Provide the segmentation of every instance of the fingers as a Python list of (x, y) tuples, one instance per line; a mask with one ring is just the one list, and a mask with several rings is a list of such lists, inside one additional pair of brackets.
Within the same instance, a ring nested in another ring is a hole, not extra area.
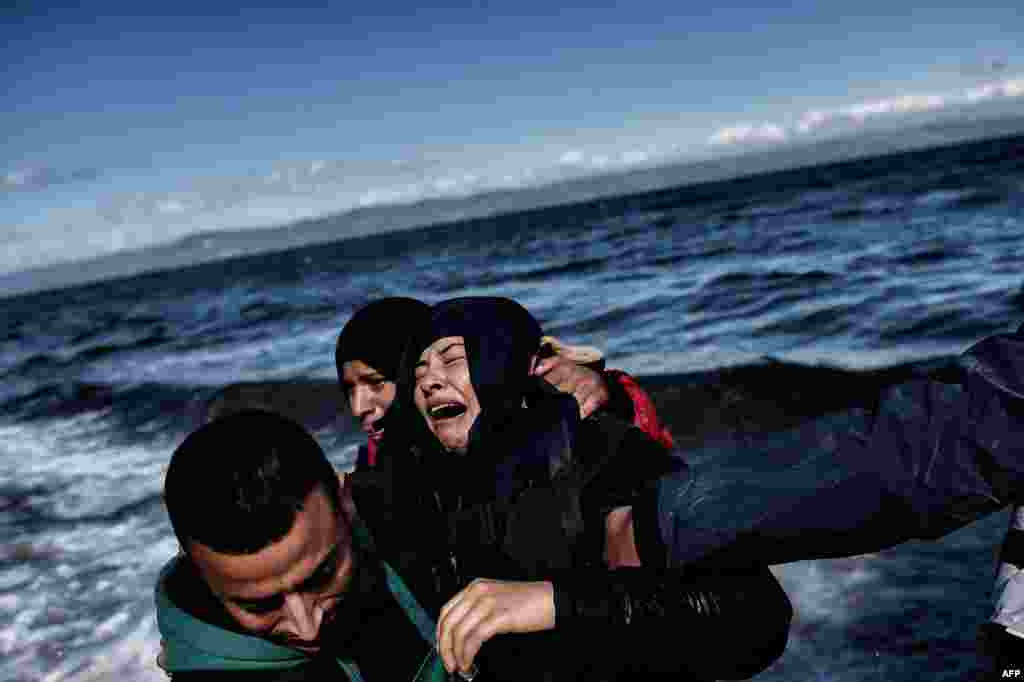
[(537, 369), (536, 374), (542, 377), (561, 392), (572, 394), (580, 406), (581, 417), (585, 418), (604, 405), (609, 399), (609, 393), (603, 375), (588, 368), (577, 365), (563, 358), (547, 358)]
[(601, 376), (594, 372), (594, 376), (588, 376), (579, 383), (574, 394), (580, 406), (580, 412), (581, 418), (585, 418), (606, 404), (610, 397), (609, 392)]
[(560, 364), (560, 358), (557, 356), (552, 356), (538, 361), (532, 373), (537, 376), (543, 376), (549, 372)]
[(562, 392), (575, 394), (579, 385), (591, 379), (592, 370), (581, 367), (564, 358), (556, 356), (545, 360), (535, 373), (543, 378)]
[(597, 397), (593, 395), (588, 395), (580, 404), (580, 415), (581, 419), (585, 419), (592, 414), (599, 407), (600, 403)]
[(484, 643), (497, 633), (496, 601), (489, 593), (486, 581), (478, 579), (448, 602), (442, 609), (437, 628), (438, 650), (448, 673), (458, 670), (469, 674), (475, 657)]
[(572, 389), (578, 381), (578, 377), (575, 372), (576, 365), (562, 358), (555, 357), (546, 359), (535, 369), (534, 375), (541, 377), (560, 390), (564, 392), (572, 392)]

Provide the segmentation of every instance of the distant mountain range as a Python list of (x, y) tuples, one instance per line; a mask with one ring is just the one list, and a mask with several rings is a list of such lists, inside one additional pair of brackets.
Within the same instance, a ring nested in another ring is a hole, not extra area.
[(429, 199), (406, 204), (374, 206), (272, 228), (213, 231), (195, 234), (168, 244), (137, 251), (126, 251), (78, 262), (58, 264), (0, 276), (0, 298), (38, 290), (58, 288), (163, 269), (178, 268), (245, 255), (249, 255), (402, 230), (596, 200), (753, 175), (1001, 137), (1024, 135), (1024, 118), (1018, 98), (980, 108), (967, 107), (917, 115), (897, 128), (875, 125), (871, 128), (826, 138), (739, 151), (709, 160), (679, 162), (558, 181), (545, 186), (487, 191), (466, 197)]

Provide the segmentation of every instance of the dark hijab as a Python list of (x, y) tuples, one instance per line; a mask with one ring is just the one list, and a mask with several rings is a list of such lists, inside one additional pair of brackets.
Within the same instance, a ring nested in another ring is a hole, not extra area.
[[(541, 326), (523, 306), (510, 299), (495, 297), (463, 297), (444, 301), (432, 307), (428, 323), (413, 333), (403, 361), (398, 394), (407, 433), (412, 442), (444, 469), (454, 465), (458, 471), (447, 470), (443, 477), (450, 484), (471, 485), (484, 496), (507, 497), (530, 479), (550, 477), (559, 467), (559, 458), (564, 450), (564, 425), (568, 423), (573, 434), (578, 420), (578, 407), (573, 397), (558, 392), (542, 380), (530, 375), (530, 359), (540, 348)], [(463, 336), (471, 381), (482, 410), (471, 428), (467, 457), (442, 457), (439, 445), (413, 404), (415, 366), (422, 352), (436, 340), (452, 336)], [(530, 409), (523, 409), (524, 400)]]
[(444, 301), (432, 307), (428, 323), (413, 333), (409, 348), (410, 364), (414, 366), (420, 355), (429, 345), (442, 338), (456, 336), (464, 337), (471, 382), (483, 410), (499, 408), (509, 402), (517, 406), (521, 404), (529, 374), (529, 359), (540, 348), (541, 326), (525, 308), (511, 299), (495, 297), (463, 297)]
[(338, 337), (335, 356), (338, 377), (341, 382), (344, 362), (359, 360), (383, 374), (388, 380), (397, 381), (403, 352), (408, 340), (408, 331), (426, 324), (431, 307), (415, 299), (403, 297), (390, 297), (375, 301), (358, 310), (344, 327)]

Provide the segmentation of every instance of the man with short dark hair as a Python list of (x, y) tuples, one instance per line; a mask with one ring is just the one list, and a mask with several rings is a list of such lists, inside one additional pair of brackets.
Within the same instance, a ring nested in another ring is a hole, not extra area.
[(394, 571), (376, 557), (370, 541), (342, 508), (339, 477), (314, 439), (302, 427), (274, 413), (249, 409), (211, 422), (189, 436), (174, 453), (165, 481), (165, 504), (183, 552), (165, 567), (157, 584), (158, 623), (164, 642), (161, 665), (178, 681), (202, 678), (213, 672), (246, 671), (246, 677), (267, 680), (338, 679), (342, 669), (350, 680), (443, 680), (446, 676), (433, 647), (433, 623)]

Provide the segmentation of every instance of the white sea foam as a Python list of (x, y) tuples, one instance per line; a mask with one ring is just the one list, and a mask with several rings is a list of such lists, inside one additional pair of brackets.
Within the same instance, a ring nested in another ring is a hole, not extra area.
[(130, 502), (158, 493), (162, 478), (161, 474), (178, 434), (158, 434), (147, 444), (126, 445), (113, 442), (111, 426), (106, 420), (108, 409), (64, 418), (0, 425), (0, 480), (10, 480), (27, 489), (61, 490), (61, 494), (47, 497), (31, 496), (28, 501), (34, 509), (65, 518), (76, 518), (84, 515), (108, 513)]
[(265, 381), (317, 376), (334, 378), (333, 350), (342, 322), (333, 320), (293, 327), (288, 334), (253, 340), (240, 336), (236, 341), (217, 346), (157, 354), (122, 354), (90, 364), (83, 374), (83, 380), (117, 384), (170, 383), (191, 386), (220, 386), (242, 381)]
[[(101, 651), (75, 656), (70, 660), (60, 663), (41, 678), (42, 682), (93, 682), (121, 680), (136, 682), (166, 682), (167, 676), (155, 665), (160, 646), (154, 613), (148, 612), (140, 617), (134, 617), (125, 611), (115, 617), (120, 619), (117, 629), (124, 630), (122, 636)], [(122, 626), (130, 622), (135, 624), (130, 630)]]

